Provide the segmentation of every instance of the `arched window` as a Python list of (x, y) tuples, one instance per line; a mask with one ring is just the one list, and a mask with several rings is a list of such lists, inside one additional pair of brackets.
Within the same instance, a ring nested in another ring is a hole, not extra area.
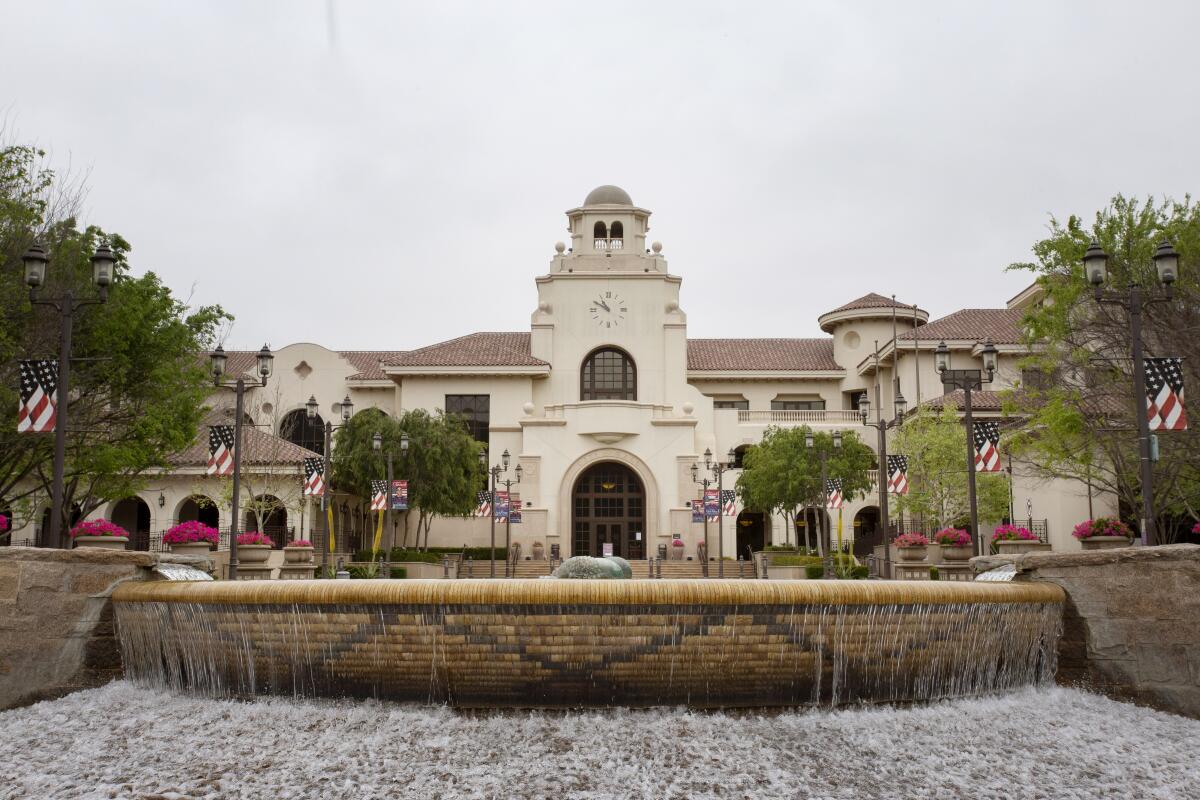
[(594, 240), (593, 245), (595, 250), (606, 250), (608, 246), (607, 229), (604, 222), (598, 220), (594, 225), (593, 232)]
[(279, 432), (280, 437), (300, 446), (311, 450), (319, 454), (324, 454), (324, 422), (318, 413), (315, 419), (309, 420), (304, 409), (296, 409), (286, 415), (281, 422)]
[(623, 351), (613, 348), (603, 348), (592, 352), (582, 363), (580, 400), (636, 400), (636, 368), (632, 359)]

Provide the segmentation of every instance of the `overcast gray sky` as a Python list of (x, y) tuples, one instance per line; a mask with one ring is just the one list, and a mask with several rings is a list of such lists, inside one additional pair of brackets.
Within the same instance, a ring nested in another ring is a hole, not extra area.
[(408, 349), (477, 330), (525, 330), (555, 241), (566, 238), (563, 214), (596, 185), (615, 182), (653, 212), (651, 237), (661, 240), (672, 272), (681, 275), (690, 336), (812, 336), (819, 314), (869, 291), (896, 295), (939, 316), (959, 307), (1000, 306), (1029, 281), (1003, 267), (1027, 256), (1051, 214), (1091, 216), (1114, 193), (1183, 196), (1200, 178), (1196, 40), (1200, 2), (870, 3), (467, 3), (294, 0), (290, 2), (75, 2), (7, 0), (0, 35), (0, 109), (22, 137), (50, 149), (57, 165), (89, 170), (88, 219), (130, 239), (135, 270), (156, 270), (179, 294), (222, 304), (238, 318), (229, 343), (246, 347), (306, 340), (344, 349)]

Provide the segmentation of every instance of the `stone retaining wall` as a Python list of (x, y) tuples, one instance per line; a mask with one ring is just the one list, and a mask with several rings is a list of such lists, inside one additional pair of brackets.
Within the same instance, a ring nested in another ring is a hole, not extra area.
[(1018, 581), (1050, 581), (1067, 591), (1063, 636), (1060, 642), (1058, 681), (1200, 719), (1200, 545), (1172, 545), (1149, 548), (1138, 547), (1069, 553), (1030, 553), (1018, 556), (977, 558), (971, 561), (977, 572), (1006, 562), (1016, 565)]
[(207, 559), (92, 548), (67, 550), (21, 547), (0, 547), (0, 710), (58, 697), (73, 691), (104, 684), (121, 674), (121, 663), (113, 623), (111, 591), (122, 582), (156, 578), (150, 568), (160, 561), (200, 565)]

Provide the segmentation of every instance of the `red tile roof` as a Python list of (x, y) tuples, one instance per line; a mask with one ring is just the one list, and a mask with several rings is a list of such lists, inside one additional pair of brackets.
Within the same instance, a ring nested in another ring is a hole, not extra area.
[(842, 370), (833, 357), (833, 340), (826, 338), (813, 339), (689, 339), (687, 352), (688, 370), (775, 371), (809, 371)]
[[(919, 336), (922, 341), (939, 340), (974, 340), (983, 341), (990, 337), (995, 344), (1022, 344), (1021, 323), (1024, 312), (1018, 309), (962, 309), (927, 324), (919, 329)], [(914, 338), (913, 331), (898, 335), (899, 339), (910, 340)]]
[(340, 351), (339, 355), (350, 363), (358, 371), (348, 379), (351, 380), (385, 380), (389, 378), (382, 368), (383, 364), (397, 357), (404, 355), (405, 351)]
[[(242, 462), (243, 466), (264, 465), (300, 465), (306, 457), (322, 457), (318, 453), (248, 425), (244, 425), (242, 431), (243, 443)], [(199, 428), (197, 440), (185, 450), (171, 455), (167, 460), (173, 465), (179, 467), (206, 466), (209, 457), (208, 444), (208, 425), (232, 424), (233, 416), (230, 408), (213, 410)]]
[(865, 309), (882, 308), (890, 309), (894, 307), (898, 309), (911, 309), (911, 303), (907, 305), (876, 293), (870, 293), (824, 314), (833, 314), (845, 311)]
[[(989, 412), (997, 412), (1002, 410), (1002, 403), (1004, 396), (1001, 392), (987, 391), (972, 391), (972, 407), (974, 411)], [(960, 411), (964, 409), (965, 397), (963, 390), (956, 390), (944, 395), (922, 402), (922, 406), (940, 410), (948, 405)]]
[(509, 367), (524, 366), (549, 366), (548, 362), (530, 356), (530, 334), (518, 332), (479, 332), (414, 350), (397, 354), (386, 361), (387, 366), (400, 367), (446, 367), (501, 366)]

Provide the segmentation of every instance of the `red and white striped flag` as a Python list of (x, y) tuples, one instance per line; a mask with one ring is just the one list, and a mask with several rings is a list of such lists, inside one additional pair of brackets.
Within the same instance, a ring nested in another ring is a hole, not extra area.
[(889, 455), (887, 459), (888, 463), (888, 491), (893, 494), (904, 495), (908, 493), (908, 486), (907, 475), (908, 461), (907, 456), (899, 455)]
[(372, 492), (370, 509), (373, 511), (382, 511), (386, 509), (387, 501), (387, 482), (384, 480), (373, 480), (370, 482)]
[(975, 467), (977, 472), (997, 472), (1001, 470), (1000, 457), (998, 446), (1000, 436), (998, 423), (993, 421), (984, 421), (982, 422), (974, 422)]
[(209, 448), (210, 454), (207, 467), (207, 474), (221, 476), (233, 474), (234, 460), (233, 456), (234, 446), (234, 430), (232, 426), (224, 425), (210, 426)]
[(475, 511), (475, 516), (480, 517), (490, 517), (492, 505), (490, 493), (484, 489), (477, 492), (477, 505)]
[(722, 490), (721, 496), (722, 506), (722, 513), (727, 516), (736, 516), (736, 490)]
[(1147, 416), (1150, 430), (1187, 430), (1187, 420), (1184, 405), (1184, 381), (1182, 371), (1182, 358), (1177, 357), (1145, 358), (1145, 379), (1147, 398)]
[(18, 433), (35, 433), (53, 431), (56, 423), (56, 392), (58, 373), (56, 360), (21, 360), (19, 364), (20, 386), (20, 398), (17, 428)]
[(827, 508), (832, 509), (842, 508), (844, 501), (841, 482), (839, 479), (828, 479), (826, 488), (828, 499)]
[(304, 458), (305, 481), (302, 493), (307, 496), (323, 496), (325, 487), (323, 474), (324, 468), (323, 459), (314, 457)]

